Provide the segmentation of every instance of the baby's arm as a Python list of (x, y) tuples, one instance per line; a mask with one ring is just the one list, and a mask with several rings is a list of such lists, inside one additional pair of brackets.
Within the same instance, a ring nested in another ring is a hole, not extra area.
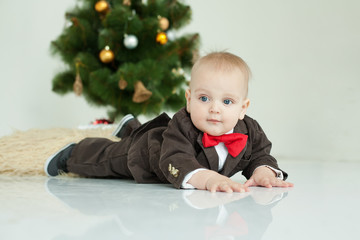
[(190, 184), (196, 188), (199, 189), (203, 190), (207, 190), (211, 192), (217, 192), (215, 191), (224, 192), (229, 192), (227, 193), (236, 192), (249, 192), (248, 188), (244, 185), (233, 181), (231, 179), (216, 172), (211, 170), (204, 170), (196, 173), (192, 176), (188, 182)]
[(263, 166), (256, 168), (250, 179), (243, 185), (247, 187), (254, 186), (261, 186), (269, 188), (274, 187), (291, 187), (295, 186), (292, 183), (284, 181), (278, 178), (276, 178), (276, 175), (274, 171), (267, 167)]

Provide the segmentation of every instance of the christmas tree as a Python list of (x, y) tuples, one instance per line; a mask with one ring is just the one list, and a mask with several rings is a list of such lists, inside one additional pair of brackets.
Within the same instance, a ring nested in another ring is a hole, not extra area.
[(59, 73), (53, 78), (53, 91), (59, 94), (65, 94), (71, 92), (84, 96), (89, 103), (99, 106), (110, 107), (109, 118), (113, 121), (116, 116), (131, 113), (135, 115), (144, 114), (157, 114), (164, 110), (176, 110), (185, 105), (184, 91), (187, 81), (185, 74), (191, 67), (197, 55), (199, 37), (198, 33), (181, 36), (176, 36), (176, 31), (191, 21), (191, 11), (190, 7), (178, 1), (174, 0), (79, 0), (77, 6), (65, 14), (67, 23), (61, 35), (50, 44), (54, 55), (60, 55), (62, 60), (67, 65), (67, 70)]

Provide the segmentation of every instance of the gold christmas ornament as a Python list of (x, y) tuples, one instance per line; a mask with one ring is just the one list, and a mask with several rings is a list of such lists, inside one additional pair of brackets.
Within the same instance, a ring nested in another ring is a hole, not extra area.
[(95, 10), (100, 13), (104, 13), (108, 11), (109, 9), (109, 5), (107, 1), (101, 0), (99, 1), (95, 4)]
[(83, 86), (81, 78), (79, 73), (77, 70), (77, 72), (74, 84), (73, 85), (73, 90), (76, 95), (79, 96), (81, 95), (83, 90)]
[(162, 45), (166, 44), (168, 41), (168, 40), (167, 36), (165, 32), (159, 32), (156, 37), (156, 42), (160, 43)]
[(168, 29), (169, 27), (169, 20), (167, 18), (163, 17), (159, 17), (161, 16), (157, 17), (159, 18), (159, 24), (160, 28), (164, 31)]
[(123, 5), (127, 6), (131, 6), (131, 0), (123, 0)]
[(127, 86), (128, 85), (127, 81), (126, 81), (122, 78), (121, 78), (118, 83), (119, 88), (122, 90), (124, 90)]
[(110, 50), (109, 46), (107, 46), (99, 53), (99, 57), (102, 62), (107, 64), (108, 63), (112, 62), (113, 61), (115, 56), (114, 55), (113, 51)]
[(132, 101), (136, 103), (140, 103), (144, 102), (149, 99), (152, 95), (152, 92), (145, 88), (145, 87), (141, 81), (137, 81), (134, 85), (135, 89), (134, 95), (133, 96)]
[(178, 69), (174, 68), (173, 67), (172, 72), (175, 76), (183, 76), (185, 72), (184, 71), (182, 68), (176, 68)]
[(78, 19), (74, 17), (71, 18), (72, 25), (76, 26), (80, 25), (78, 23)]

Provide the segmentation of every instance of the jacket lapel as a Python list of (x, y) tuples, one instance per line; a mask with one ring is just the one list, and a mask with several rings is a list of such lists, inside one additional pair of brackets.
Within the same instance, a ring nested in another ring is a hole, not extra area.
[(205, 148), (203, 145), (202, 141), (203, 133), (202, 133), (198, 135), (197, 141), (199, 145), (200, 145), (206, 157), (208, 162), (209, 162), (210, 168), (210, 169), (216, 171), (217, 173), (219, 164), (218, 156), (217, 151), (216, 153), (215, 147), (211, 147)]
[(229, 153), (226, 159), (226, 161), (222, 170), (220, 173), (221, 174), (227, 176), (232, 172), (235, 167), (239, 164), (243, 156), (246, 151), (247, 147), (247, 145), (246, 145), (239, 155), (234, 158)]
[[(228, 176), (240, 162), (245, 153), (248, 146), (248, 142), (240, 153), (239, 155), (234, 158), (229, 153), (228, 155), (222, 171), (220, 173), (223, 175)], [(234, 128), (234, 133), (237, 133), (248, 134), (248, 131), (245, 123), (241, 120), (240, 119)]]

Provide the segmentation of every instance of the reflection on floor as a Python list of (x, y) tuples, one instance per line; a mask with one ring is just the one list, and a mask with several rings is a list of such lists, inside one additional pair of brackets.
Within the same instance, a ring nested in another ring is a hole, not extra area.
[[(157, 184), (137, 184), (132, 181), (76, 178), (18, 177), (0, 177), (0, 239), (5, 240), (10, 239), (132, 239), (300, 239), (337, 239), (347, 237), (354, 240), (359, 234), (358, 221), (360, 193), (356, 181), (360, 167), (360, 163), (338, 162), (334, 163), (282, 161), (282, 167), (290, 174), (289, 181), (295, 182), (295, 187), (288, 189), (278, 188), (268, 189), (256, 187), (251, 188), (251, 192), (242, 194), (211, 193), (197, 190), (176, 190), (171, 185)], [(234, 179), (243, 183), (244, 178), (237, 174)]]

